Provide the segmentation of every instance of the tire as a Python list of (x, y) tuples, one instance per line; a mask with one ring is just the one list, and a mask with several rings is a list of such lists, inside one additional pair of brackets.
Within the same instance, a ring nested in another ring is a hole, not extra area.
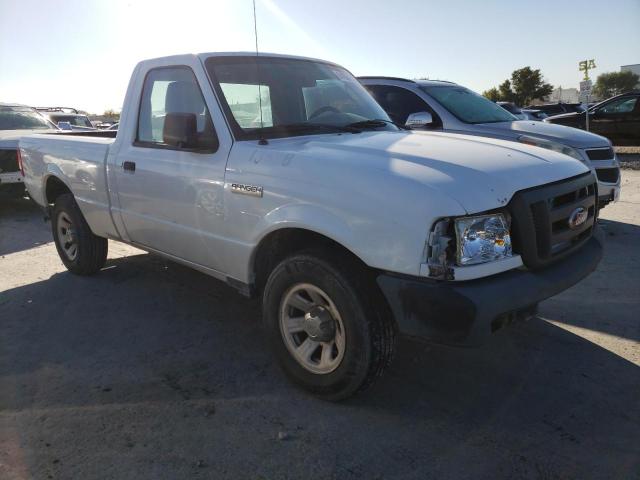
[[(268, 335), (276, 356), (285, 373), (295, 384), (324, 399), (334, 401), (345, 399), (370, 387), (391, 363), (395, 348), (396, 326), (389, 309), (369, 272), (348, 256), (325, 249), (295, 254), (285, 259), (273, 269), (266, 283), (263, 296), (263, 316)], [(293, 305), (300, 304), (300, 296), (307, 302), (304, 306), (307, 311), (303, 324), (307, 330), (300, 331), (299, 317), (304, 310)], [(326, 326), (333, 324), (334, 333), (331, 341), (331, 328)], [(313, 337), (319, 345), (313, 351)], [(313, 321), (321, 319), (319, 323), (311, 324), (308, 317)], [(298, 331), (292, 334), (287, 331), (291, 328)]]
[(106, 261), (108, 250), (108, 242), (105, 238), (94, 235), (81, 212), (72, 194), (61, 194), (56, 200), (51, 215), (52, 232), (57, 251), (64, 265), (70, 272), (80, 275), (90, 275), (95, 273), (103, 267)]

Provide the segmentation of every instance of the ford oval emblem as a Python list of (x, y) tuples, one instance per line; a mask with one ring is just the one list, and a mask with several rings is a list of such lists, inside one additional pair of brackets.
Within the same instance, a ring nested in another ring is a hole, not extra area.
[(588, 217), (588, 211), (583, 207), (578, 207), (571, 213), (568, 219), (568, 225), (570, 229), (576, 229), (585, 223)]

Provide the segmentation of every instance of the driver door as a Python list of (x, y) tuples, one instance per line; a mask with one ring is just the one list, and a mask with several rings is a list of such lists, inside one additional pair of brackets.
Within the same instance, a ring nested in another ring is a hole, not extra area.
[[(173, 65), (149, 70), (145, 77), (136, 125), (132, 125), (132, 141), (122, 143), (113, 166), (113, 175), (116, 185), (119, 213), (130, 241), (145, 248), (155, 250), (217, 271), (226, 252), (222, 240), (224, 178), (227, 158), (231, 147), (231, 140), (216, 105), (208, 105), (199, 85), (208, 85), (197, 79), (193, 68), (187, 65)], [(196, 151), (167, 144), (163, 138), (165, 117), (170, 113), (195, 114), (198, 136), (214, 140), (208, 150)]]

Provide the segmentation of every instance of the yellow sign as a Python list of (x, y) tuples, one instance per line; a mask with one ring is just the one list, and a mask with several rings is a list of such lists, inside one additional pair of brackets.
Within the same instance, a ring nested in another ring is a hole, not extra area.
[(579, 62), (579, 71), (585, 72), (584, 73), (584, 80), (589, 80), (589, 76), (588, 74), (589, 70), (596, 68), (596, 65), (594, 59), (590, 59), (592, 60), (584, 60)]

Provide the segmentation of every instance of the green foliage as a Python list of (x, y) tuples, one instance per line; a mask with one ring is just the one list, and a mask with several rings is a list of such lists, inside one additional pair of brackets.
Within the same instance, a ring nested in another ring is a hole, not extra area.
[(486, 97), (494, 101), (505, 101), (512, 102), (520, 106), (525, 106), (535, 99), (540, 99), (551, 94), (553, 87), (549, 84), (544, 82), (543, 77), (539, 69), (532, 69), (528, 66), (513, 72), (510, 79), (505, 80), (502, 84), (489, 90), (484, 93)]
[(512, 89), (510, 80), (506, 79), (503, 83), (498, 86), (498, 90), (500, 94), (500, 100), (503, 101), (513, 102), (515, 100), (514, 95)]
[(484, 96), (490, 100), (495, 102), (500, 100), (500, 93), (497, 88), (494, 87), (490, 89), (483, 92), (483, 96)]
[(599, 75), (593, 88), (593, 91), (595, 95), (604, 99), (635, 89), (640, 81), (640, 76), (629, 71), (625, 71), (621, 72), (612, 72), (604, 73)]
[(111, 109), (104, 111), (103, 116), (110, 120), (114, 121), (118, 121), (120, 116), (120, 114)]

